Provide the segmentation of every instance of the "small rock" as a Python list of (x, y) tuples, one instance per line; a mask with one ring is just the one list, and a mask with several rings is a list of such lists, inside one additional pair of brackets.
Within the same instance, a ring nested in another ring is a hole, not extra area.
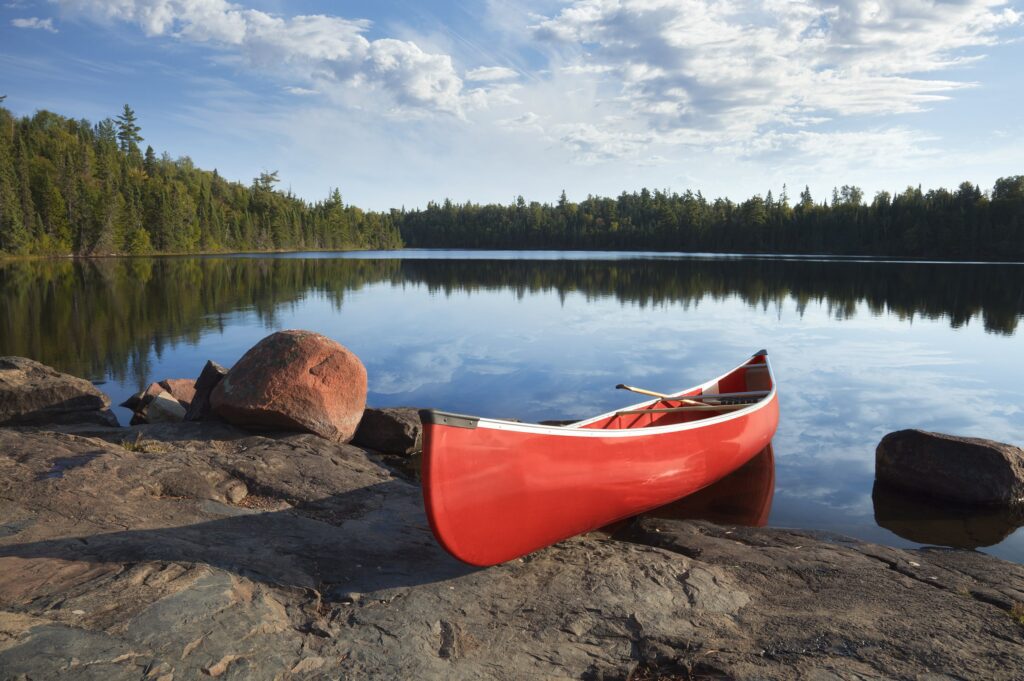
[(163, 389), (183, 405), (187, 409), (194, 397), (196, 391), (194, 381), (190, 379), (164, 379), (158, 383)]
[(243, 356), (213, 390), (209, 400), (215, 412), (233, 425), (263, 430), (284, 429), (310, 432), (335, 441), (348, 442), (353, 436), (364, 411), (367, 387), (366, 369), (356, 355), (340, 344), (322, 335), (307, 331), (289, 330), (274, 333), (259, 342)]
[(248, 489), (244, 482), (235, 479), (231, 479), (222, 486), (222, 492), (227, 501), (233, 504), (237, 504), (246, 498), (249, 494)]
[(216, 491), (214, 487), (206, 477), (197, 471), (185, 468), (172, 471), (163, 475), (159, 481), (160, 496), (193, 499), (203, 499), (224, 502), (224, 496)]
[(145, 418), (148, 423), (161, 423), (178, 422), (183, 420), (186, 412), (185, 407), (177, 400), (167, 392), (163, 392), (153, 398), (145, 409)]
[(200, 375), (194, 383), (194, 395), (190, 403), (185, 417), (186, 421), (203, 421), (215, 418), (210, 403), (210, 394), (229, 371), (214, 361), (208, 360)]
[(134, 394), (119, 405), (132, 410), (137, 418), (133, 418), (132, 422), (144, 423), (146, 422), (144, 414), (146, 406), (158, 395), (166, 390), (158, 382), (153, 382), (144, 390)]
[(417, 408), (367, 408), (353, 439), (354, 444), (383, 453), (401, 455), (410, 455), (422, 449), (422, 427)]
[[(0, 357), (0, 425), (42, 425), (58, 423), (64, 424), (87, 421), (109, 426), (112, 415), (108, 410), (110, 399), (86, 380), (62, 373), (33, 360), (21, 357)], [(115, 418), (112, 425), (118, 425)]]
[(984, 439), (963, 437), (917, 430), (903, 430), (886, 435), (876, 448), (876, 479), (888, 485), (962, 503), (992, 506), (1008, 506), (1024, 504), (1024, 451), (1015, 446)]
[(129, 409), (135, 412), (144, 407), (143, 400), (146, 395), (146, 391), (141, 391), (134, 394), (118, 405)]

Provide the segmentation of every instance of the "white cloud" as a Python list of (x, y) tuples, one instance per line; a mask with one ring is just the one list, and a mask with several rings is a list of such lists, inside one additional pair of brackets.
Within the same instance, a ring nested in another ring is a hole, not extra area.
[[(993, 70), (977, 63), (995, 45), (1020, 35), (1021, 16), (1002, 0), (878, 0), (874, 2), (799, 0), (488, 0), (473, 13), (473, 26), (448, 25), (431, 34), (429, 9), (418, 13), (414, 28), (327, 15), (278, 16), (225, 0), (53, 0), (67, 11), (103, 22), (127, 22), (147, 35), (204, 47), (217, 63), (255, 71), (278, 91), (290, 93), (286, 112), (274, 118), (281, 138), (300, 139), (306, 152), (322, 160), (311, 182), (321, 192), (320, 177), (337, 171), (337, 156), (354, 148), (351, 139), (333, 146), (323, 141), (339, 128), (351, 130), (369, 157), (404, 156), (404, 201), (421, 201), (456, 192), (463, 198), (502, 199), (509, 192), (545, 196), (549, 186), (566, 187), (577, 196), (661, 183), (735, 195), (771, 184), (857, 182), (872, 189), (894, 182), (944, 182), (960, 173), (955, 149), (984, 150), (947, 126), (949, 120), (923, 113), (952, 97), (976, 102), (991, 101), (996, 88), (982, 89)], [(364, 192), (377, 193), (397, 171), (385, 165), (352, 178)], [(971, 167), (1012, 168), (1014, 146), (1008, 143)], [(293, 122), (300, 114), (323, 123), (317, 140)], [(252, 103), (223, 97), (222, 109), (253, 109)], [(997, 53), (1005, 60), (1020, 55), (1015, 45)], [(220, 85), (201, 96), (217, 99)], [(443, 153), (445, 173), (434, 172)], [(989, 168), (974, 175), (998, 176)]]
[(588, 123), (568, 124), (556, 126), (555, 131), (560, 141), (575, 154), (578, 160), (584, 163), (596, 163), (621, 158), (636, 157), (649, 147), (654, 140), (652, 135), (625, 131), (616, 129), (614, 125), (601, 126)]
[[(599, 102), (629, 113), (633, 121), (654, 132), (656, 141), (672, 141), (682, 131), (714, 135), (720, 143), (750, 142), (767, 130), (790, 130), (853, 115), (887, 115), (919, 111), (972, 83), (926, 76), (979, 58), (969, 50), (996, 44), (1002, 29), (1019, 24), (1021, 16), (1000, 0), (962, 0), (954, 3), (929, 0), (879, 0), (868, 3), (840, 0), (838, 4), (813, 1), (721, 2), (707, 0), (579, 0), (535, 24), (535, 35), (553, 46), (565, 61), (562, 72), (600, 78), (606, 91)], [(632, 148), (622, 144), (622, 133), (608, 137), (612, 153)]]
[(471, 81), (494, 81), (512, 79), (518, 77), (518, 73), (514, 70), (506, 67), (480, 67), (466, 72), (466, 80)]
[(59, 32), (54, 26), (51, 18), (41, 19), (37, 17), (30, 17), (28, 18), (18, 18), (11, 20), (11, 25), (18, 28), (44, 30), (53, 33)]
[(136, 24), (149, 36), (172, 36), (178, 39), (219, 48), (248, 66), (275, 73), (304, 85), (326, 86), (326, 90), (358, 91), (363, 99), (370, 91), (383, 90), (401, 107), (463, 115), (463, 84), (449, 55), (426, 53), (413, 42), (385, 38), (371, 41), (362, 34), (371, 26), (367, 21), (320, 15), (280, 17), (220, 0), (59, 0), (65, 11), (83, 14), (104, 21), (122, 21)]
[(531, 111), (527, 111), (522, 115), (497, 121), (498, 127), (526, 132), (543, 133), (544, 130), (540, 116)]

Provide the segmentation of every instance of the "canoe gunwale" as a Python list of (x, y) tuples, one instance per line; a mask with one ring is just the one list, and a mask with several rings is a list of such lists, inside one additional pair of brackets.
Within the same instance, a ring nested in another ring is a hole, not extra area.
[[(664, 398), (654, 398), (626, 407), (612, 410), (602, 414), (566, 425), (558, 426), (521, 422), (459, 414), (430, 409), (420, 410), (420, 417), (424, 424), (438, 424), (467, 428), (479, 428), (566, 437), (613, 437), (618, 438), (645, 437), (695, 429), (746, 417), (768, 406), (776, 399), (777, 387), (774, 374), (766, 351), (762, 350), (735, 367), (715, 378), (698, 385), (681, 390)], [(658, 426), (647, 426), (635, 428), (603, 429), (589, 429), (584, 426), (624, 411), (640, 410), (653, 404), (685, 397), (688, 392), (709, 388), (724, 378), (748, 365), (751, 360), (764, 356), (764, 367), (768, 370), (771, 387), (769, 392), (760, 400), (742, 409), (737, 409), (720, 415), (694, 421)]]

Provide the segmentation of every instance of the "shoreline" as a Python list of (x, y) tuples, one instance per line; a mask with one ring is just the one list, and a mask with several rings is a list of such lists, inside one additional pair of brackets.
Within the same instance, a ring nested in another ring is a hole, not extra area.
[[(143, 418), (163, 422), (121, 427), (112, 418), (109, 397), (88, 382), (24, 358), (8, 357), (0, 380), (0, 668), (11, 678), (173, 679), (210, 677), (229, 679), (444, 678), (467, 679), (573, 678), (592, 679), (834, 679), (951, 677), (1013, 679), (1024, 660), (1024, 567), (975, 551), (934, 548), (898, 549), (825, 532), (744, 526), (675, 517), (668, 507), (569, 539), (487, 569), (459, 563), (434, 538), (426, 516), (418, 474), (423, 429), (415, 409), (375, 410), (356, 404), (357, 424), (345, 436), (320, 421), (302, 426), (326, 434), (243, 429), (219, 420), (210, 396), (228, 371), (209, 361), (197, 381), (166, 380), (136, 396)], [(760, 519), (774, 489), (774, 465), (769, 457), (734, 491)], [(245, 365), (257, 374), (268, 345)], [(500, 514), (492, 520), (495, 542), (503, 532)], [(271, 413), (291, 413), (288, 396)], [(296, 331), (290, 338), (330, 343)], [(323, 355), (306, 348), (296, 362)], [(245, 371), (232, 384), (245, 386)]]
[(1024, 260), (962, 260), (938, 259), (928, 256), (776, 252), (748, 252), (652, 251), (648, 250), (528, 248), (505, 249), (461, 247), (457, 248), (399, 247), (401, 248), (301, 249), (296, 250), (286, 249), (230, 251), (162, 252), (142, 254), (49, 254), (17, 255), (0, 253), (0, 263), (45, 260), (111, 260), (141, 258), (161, 258), (259, 256), (311, 253), (401, 252), (405, 251), (424, 252), (457, 252), (464, 251), (476, 253), (541, 253), (546, 252), (607, 254), (612, 253), (649, 255), (653, 257), (682, 256), (690, 257), (751, 259), (760, 258), (774, 260), (848, 262), (871, 262), (901, 264), (1005, 265), (1024, 265)]

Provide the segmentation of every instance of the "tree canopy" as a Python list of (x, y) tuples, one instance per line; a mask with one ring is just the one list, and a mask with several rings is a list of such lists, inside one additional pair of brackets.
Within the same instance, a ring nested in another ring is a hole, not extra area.
[(0, 252), (15, 254), (77, 254), (81, 255), (270, 250), (394, 248), (402, 245), (391, 214), (367, 213), (355, 207), (343, 205), (337, 192), (315, 204), (272, 189), (278, 180), (276, 171), (262, 173), (250, 187), (223, 179), (217, 172), (197, 169), (188, 157), (173, 159), (165, 153), (159, 157), (150, 145), (142, 154), (137, 143), (144, 141), (135, 112), (126, 104), (120, 116), (93, 124), (41, 110), (31, 117), (17, 118), (0, 106)]
[(613, 198), (590, 196), (576, 204), (562, 190), (555, 204), (528, 202), (520, 195), (511, 205), (431, 202), (424, 209), (369, 212), (343, 203), (339, 190), (332, 190), (326, 199), (312, 204), (274, 187), (279, 183), (278, 171), (262, 171), (249, 186), (225, 180), (215, 171), (197, 170), (189, 157), (158, 156), (150, 145), (141, 153), (142, 129), (134, 110), (127, 103), (118, 117), (93, 124), (44, 111), (19, 119), (0, 106), (0, 252), (23, 254), (76, 254), (376, 248), (419, 247), (449, 248), (576, 249), (875, 255), (972, 260), (1024, 260), (1024, 175), (999, 178), (990, 192), (966, 181), (955, 190), (909, 187), (900, 193), (879, 192), (868, 202), (861, 188), (849, 184), (833, 190), (830, 201), (817, 202), (806, 185), (793, 206), (785, 185), (777, 198), (770, 191), (738, 203), (726, 198), (709, 199), (699, 191), (676, 193), (645, 188)]
[(726, 198), (708, 199), (699, 192), (677, 193), (645, 189), (611, 198), (590, 196), (580, 203), (570, 202), (563, 191), (555, 205), (516, 199), (512, 205), (429, 203), (425, 209), (402, 212), (400, 224), (403, 241), (412, 247), (527, 249), (585, 249), (745, 253), (777, 253), (894, 256), (964, 260), (1024, 260), (1024, 175), (998, 179), (990, 193), (967, 181), (953, 191), (938, 189), (926, 191), (912, 186), (897, 194), (878, 192), (869, 203), (860, 187), (845, 185), (832, 191), (831, 201), (816, 202), (806, 186), (795, 206), (790, 204), (785, 186), (777, 199), (770, 191), (738, 203)]

